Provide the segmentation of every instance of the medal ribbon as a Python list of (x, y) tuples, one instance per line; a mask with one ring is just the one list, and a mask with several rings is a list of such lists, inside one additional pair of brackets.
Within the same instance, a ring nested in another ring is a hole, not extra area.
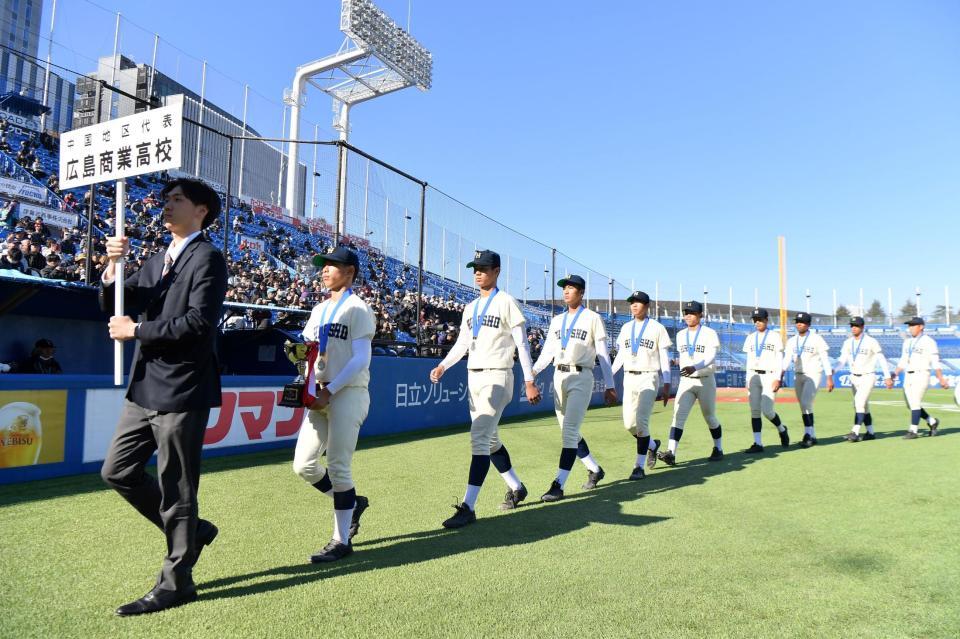
[(689, 339), (690, 332), (688, 328), (685, 334), (686, 342), (686, 347), (688, 355), (691, 359), (694, 355), (696, 346), (699, 336), (702, 325), (698, 325), (698, 329), (697, 329), (692, 345)]
[(573, 330), (580, 315), (583, 311), (585, 307), (581, 306), (577, 311), (572, 320), (569, 331), (567, 328), (567, 319), (569, 315), (569, 310), (564, 314), (562, 322), (561, 333), (561, 344), (562, 350), (566, 349), (568, 343)]
[[(320, 318), (320, 323), (317, 330), (317, 338), (319, 355), (325, 355), (329, 334), (329, 327), (333, 322), (336, 317), (337, 312), (341, 306), (352, 293), (352, 289), (347, 289), (340, 299), (335, 305), (329, 304), (324, 308)], [(329, 322), (326, 321), (327, 311), (332, 307), (333, 309)]]
[(755, 356), (759, 359), (769, 335), (769, 331), (765, 331), (762, 343), (759, 338), (759, 332), (755, 333)]
[(632, 353), (636, 357), (642, 338), (650, 318), (645, 318), (645, 319), (641, 328), (639, 338), (635, 334), (636, 325), (637, 323), (635, 319), (631, 325), (631, 336), (630, 340)]
[(488, 297), (481, 314), (478, 319), (477, 311), (481, 301), (478, 299), (474, 307), (472, 329), (473, 339), (476, 340), (479, 334), (482, 322), (486, 315), (492, 300), (499, 291), (499, 289), (495, 287), (492, 293)]

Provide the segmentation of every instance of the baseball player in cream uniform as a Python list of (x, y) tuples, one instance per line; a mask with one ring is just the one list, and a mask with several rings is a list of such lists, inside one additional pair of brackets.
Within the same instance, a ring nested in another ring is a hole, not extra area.
[(581, 426), (592, 396), (594, 384), (593, 370), (599, 357), (605, 388), (604, 399), (608, 406), (614, 404), (617, 399), (606, 340), (606, 333), (601, 317), (595, 312), (581, 305), (586, 285), (585, 280), (577, 275), (571, 275), (557, 282), (562, 289), (567, 311), (552, 318), (544, 348), (533, 369), (534, 377), (552, 363), (554, 367), (553, 389), (555, 410), (562, 432), (562, 446), (557, 476), (541, 500), (547, 502), (559, 501), (564, 495), (563, 488), (577, 457), (588, 468), (588, 479), (582, 488), (593, 489), (606, 474), (594, 459), (585, 440), (581, 435)]
[[(869, 404), (869, 397), (876, 384), (876, 369), (879, 364), (885, 378), (890, 378), (890, 373), (888, 363), (882, 352), (882, 348), (877, 340), (864, 332), (864, 319), (858, 315), (850, 318), (851, 336), (842, 344), (840, 356), (836, 363), (837, 370), (849, 364), (850, 375), (855, 413), (853, 430), (845, 436), (846, 441), (857, 442), (864, 440), (874, 440), (875, 436)], [(866, 434), (861, 437), (860, 430), (862, 426), (866, 426)]]
[(677, 348), (679, 353), (680, 377), (676, 395), (667, 451), (648, 456), (648, 468), (654, 467), (657, 457), (672, 467), (676, 462), (676, 452), (685, 427), (685, 423), (695, 403), (699, 403), (701, 412), (708, 426), (714, 445), (709, 458), (710, 462), (723, 459), (722, 440), (722, 427), (716, 416), (716, 386), (714, 363), (720, 348), (720, 342), (716, 331), (701, 324), (703, 305), (695, 300), (684, 304), (683, 311), (686, 328), (677, 333)]
[(787, 341), (782, 368), (784, 372), (792, 365), (795, 369), (795, 393), (801, 409), (801, 415), (805, 430), (803, 438), (799, 443), (800, 447), (807, 448), (817, 444), (815, 432), (813, 407), (817, 392), (824, 375), (826, 375), (828, 392), (832, 392), (835, 386), (832, 376), (832, 369), (829, 357), (829, 347), (821, 335), (810, 331), (811, 315), (801, 311), (795, 318), (797, 333)]
[[(905, 373), (903, 388), (905, 401), (911, 412), (911, 424), (903, 439), (916, 439), (918, 435), (918, 427), (921, 419), (925, 420), (928, 426), (930, 436), (935, 436), (940, 421), (928, 414), (922, 406), (923, 397), (929, 385), (930, 371), (934, 371), (942, 388), (948, 389), (949, 385), (942, 372), (937, 344), (932, 338), (923, 333), (925, 323), (922, 317), (915, 317), (906, 322), (910, 338), (904, 340), (898, 365), (892, 377), (897, 377), (901, 372)], [(885, 380), (888, 389), (893, 387), (893, 378)]]
[(775, 394), (779, 389), (782, 375), (783, 353), (783, 343), (779, 332), (767, 328), (769, 314), (766, 309), (758, 308), (753, 311), (751, 316), (757, 330), (746, 337), (742, 350), (747, 354), (747, 385), (751, 415), (751, 424), (754, 440), (753, 445), (744, 452), (751, 453), (760, 453), (764, 450), (761, 437), (762, 424), (761, 415), (769, 420), (778, 429), (781, 445), (785, 448), (789, 446), (789, 437), (786, 425), (783, 424), (775, 409)]
[[(671, 381), (670, 366), (670, 349), (672, 342), (664, 326), (648, 316), (650, 296), (642, 291), (634, 291), (627, 299), (634, 319), (622, 326), (617, 340), (618, 350), (612, 366), (614, 376), (621, 367), (624, 371), (623, 419), (625, 428), (636, 440), (636, 463), (629, 479), (639, 480), (645, 477), (644, 467), (650, 448), (651, 439), (649, 425), (651, 413), (659, 391), (662, 395), (665, 406), (668, 401)], [(653, 452), (658, 446), (660, 441), (654, 440)]]
[[(305, 340), (318, 343), (318, 354), (312, 365), (316, 381), (315, 396), (300, 429), (294, 453), (293, 469), (297, 474), (320, 491), (334, 499), (334, 532), (329, 544), (310, 558), (313, 563), (336, 561), (352, 553), (351, 540), (359, 529), (360, 517), (369, 504), (367, 497), (357, 496), (351, 472), (351, 466), (360, 428), (367, 415), (370, 401), (368, 389), (372, 344), (377, 322), (372, 309), (351, 291), (350, 287), (359, 270), (359, 260), (354, 252), (342, 246), (328, 254), (315, 257), (314, 263), (323, 267), (322, 278), (324, 286), (330, 290), (331, 297), (313, 309), (302, 334)], [(328, 469), (323, 468), (319, 460), (326, 451)]]
[(533, 405), (540, 401), (540, 393), (535, 385), (525, 327), (525, 319), (516, 300), (496, 287), (500, 271), (500, 256), (491, 250), (476, 251), (474, 258), (466, 267), (474, 269), (474, 278), (481, 296), (465, 307), (457, 341), (444, 359), (430, 374), (431, 381), (436, 384), (446, 371), (467, 355), (469, 401), (471, 421), (471, 461), (465, 495), (462, 502), (454, 507), (456, 512), (441, 524), (447, 528), (460, 528), (476, 521), (475, 505), (491, 462), (509, 487), (500, 509), (514, 509), (529, 494), (513, 468), (508, 451), (499, 438), (498, 428), (502, 413), (513, 397), (513, 378), (514, 352), (518, 354), (524, 376), (527, 400)]

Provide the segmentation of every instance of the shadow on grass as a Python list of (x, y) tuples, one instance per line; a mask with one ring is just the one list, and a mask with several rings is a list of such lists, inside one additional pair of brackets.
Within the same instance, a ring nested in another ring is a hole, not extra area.
[[(553, 504), (529, 503), (506, 515), (483, 518), (461, 530), (432, 529), (357, 542), (353, 556), (335, 563), (314, 565), (304, 562), (212, 580), (198, 585), (205, 600), (241, 597), (279, 590), (333, 577), (421, 563), (487, 548), (507, 547), (533, 543), (574, 532), (595, 523), (640, 527), (666, 521), (663, 517), (623, 513), (622, 505), (640, 499), (646, 494), (657, 494), (704, 483), (711, 477), (743, 470), (757, 461), (773, 458), (801, 448), (792, 447), (771, 449), (762, 454), (729, 453), (720, 461), (710, 462), (703, 458), (677, 464), (673, 471), (652, 473), (640, 481), (621, 480), (601, 485), (597, 489), (573, 495)], [(449, 513), (437, 513), (438, 522)]]

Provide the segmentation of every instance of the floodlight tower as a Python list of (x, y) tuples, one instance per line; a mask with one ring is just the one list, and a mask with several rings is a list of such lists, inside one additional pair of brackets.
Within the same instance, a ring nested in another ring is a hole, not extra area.
[[(341, 141), (347, 142), (349, 134), (349, 110), (354, 105), (411, 86), (428, 91), (432, 82), (432, 54), (369, 0), (341, 0), (340, 30), (347, 36), (337, 53), (298, 67), (294, 76), (290, 98), (291, 110), (287, 175), (286, 207), (293, 215), (296, 199), (296, 178), (298, 163), (298, 143), (301, 111), (308, 83), (333, 98), (336, 115), (334, 125)], [(339, 207), (336, 227), (339, 235), (345, 230), (347, 155), (341, 152), (339, 176)]]

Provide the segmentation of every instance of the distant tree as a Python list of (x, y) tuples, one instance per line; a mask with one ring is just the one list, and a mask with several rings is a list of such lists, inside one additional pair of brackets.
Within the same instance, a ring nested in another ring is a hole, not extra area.
[(879, 300), (874, 299), (872, 303), (867, 311), (866, 316), (873, 322), (882, 322), (886, 319), (886, 314)]
[[(931, 319), (933, 321), (937, 323), (946, 323), (947, 319), (947, 310), (946, 306), (942, 305), (938, 305), (935, 310)], [(951, 311), (951, 321), (956, 317), (955, 316), (952, 308)]]
[(900, 310), (900, 315), (901, 319), (913, 317), (917, 315), (917, 307), (915, 302), (908, 298)]
[(835, 313), (837, 318), (842, 319), (851, 317), (851, 314), (848, 308), (844, 304), (837, 307)]

